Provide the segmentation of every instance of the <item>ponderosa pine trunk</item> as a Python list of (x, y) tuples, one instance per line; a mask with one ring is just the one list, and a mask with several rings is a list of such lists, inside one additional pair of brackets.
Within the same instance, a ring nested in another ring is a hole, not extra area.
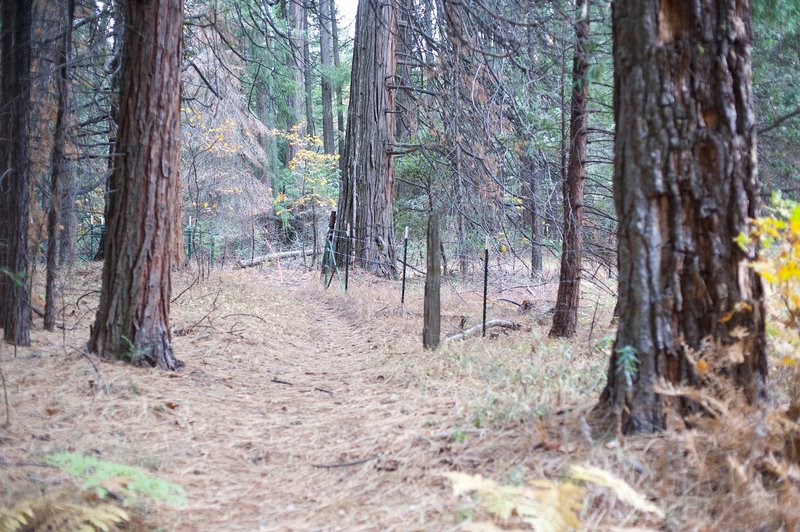
[(576, 333), (577, 329), (582, 259), (584, 204), (585, 164), (587, 140), (588, 114), (587, 108), (589, 83), (588, 78), (589, 0), (577, 0), (576, 5), (577, 19), (575, 25), (575, 45), (573, 61), (571, 102), (570, 107), (570, 128), (569, 161), (565, 180), (562, 185), (563, 197), (564, 221), (559, 286), (552, 327), (549, 333), (549, 337), (573, 337)]
[[(756, 158), (756, 129), (751, 90), (751, 23), (748, 2), (707, 0), (615, 0), (613, 12), (616, 123), (614, 193), (619, 226), (619, 327), (601, 405), (610, 408), (625, 433), (664, 429), (669, 410), (685, 415), (697, 410), (690, 400), (658, 394), (659, 385), (703, 385), (688, 357), (690, 350), (698, 357), (739, 343), (728, 355), (741, 355), (721, 372), (730, 377), (750, 402), (764, 397), (767, 366), (765, 351), (763, 288), (759, 277), (747, 264), (747, 258), (733, 240), (759, 212)], [(619, 360), (634, 355), (637, 361), (633, 371)]]
[[(378, 3), (371, 0), (359, 0), (356, 22), (351, 90), (339, 201), (337, 211), (337, 234), (345, 235), (348, 222), (353, 229), (355, 258), (365, 270), (387, 277), (396, 277), (397, 273), (394, 245), (393, 217), (394, 179), (391, 152), (395, 133), (394, 92), (387, 87), (395, 73), (398, 10), (394, 0)], [(345, 249), (345, 238), (338, 238), (336, 247), (337, 257), (342, 257)]]
[(4, 329), (4, 339), (19, 346), (30, 346), (29, 278), (28, 231), (30, 209), (31, 173), (29, 154), (29, 124), (32, 4), (29, 0), (5, 0), (0, 5), (0, 109), (0, 324)]
[(100, 304), (89, 342), (89, 350), (107, 356), (130, 359), (134, 364), (146, 364), (170, 370), (178, 368), (180, 364), (173, 355), (169, 325), (171, 286), (172, 235), (177, 197), (179, 193), (181, 35), (184, 0), (133, 0), (127, 2), (117, 142), (113, 182), (117, 188), (112, 196), (111, 219), (107, 220), (108, 230)]

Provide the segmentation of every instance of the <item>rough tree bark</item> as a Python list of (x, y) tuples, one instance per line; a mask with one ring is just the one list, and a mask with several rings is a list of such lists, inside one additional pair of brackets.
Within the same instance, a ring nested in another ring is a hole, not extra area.
[(323, 144), (324, 154), (336, 154), (333, 112), (333, 93), (330, 74), (334, 66), (333, 59), (333, 48), (331, 27), (332, 23), (330, 0), (319, 0), (320, 58), (322, 70), (321, 79), (321, 89), (323, 128)]
[(46, 292), (44, 314), (44, 329), (53, 332), (55, 325), (56, 281), (58, 266), (58, 245), (61, 221), (61, 203), (64, 188), (63, 183), (64, 153), (69, 84), (69, 67), (68, 62), (70, 54), (75, 3), (74, 0), (67, 0), (64, 16), (64, 29), (56, 56), (55, 63), (58, 67), (57, 90), (57, 107), (53, 146), (51, 156), (50, 202), (48, 216), (48, 229), (46, 285)]
[(29, 283), (26, 276), (29, 270), (28, 235), (31, 178), (28, 140), (30, 89), (32, 4), (29, 0), (6, 0), (0, 6), (0, 124), (0, 269), (0, 324), (4, 329), (4, 339), (19, 346), (30, 346), (30, 333)]
[[(619, 225), (619, 327), (601, 405), (609, 407), (626, 433), (664, 429), (668, 410), (684, 415), (697, 409), (689, 400), (658, 394), (662, 382), (686, 385), (702, 385), (687, 357), (689, 349), (702, 354), (706, 343), (719, 350), (737, 342), (738, 332), (747, 331), (739, 347), (743, 356), (724, 371), (751, 402), (764, 397), (767, 370), (764, 329), (763, 290), (759, 276), (747, 267), (745, 255), (734, 242), (734, 237), (746, 229), (748, 219), (757, 215), (759, 201), (756, 162), (756, 128), (751, 95), (751, 20), (747, 1), (669, 0), (656, 1), (615, 0), (613, 15), (616, 131), (614, 193)], [(618, 359), (635, 353), (639, 370), (626, 372)]]
[(563, 197), (564, 221), (559, 286), (552, 327), (549, 333), (549, 337), (572, 337), (576, 334), (579, 305), (583, 238), (582, 231), (584, 210), (583, 201), (585, 178), (585, 162), (587, 139), (588, 115), (587, 108), (589, 84), (588, 79), (589, 0), (577, 0), (576, 5), (577, 19), (575, 25), (575, 45), (573, 61), (572, 88), (570, 111), (570, 128), (569, 161), (565, 180), (562, 185)]
[(172, 353), (169, 319), (171, 287), (172, 229), (176, 222), (175, 209), (179, 192), (181, 31), (183, 14), (183, 0), (128, 1), (126, 13), (128, 31), (125, 31), (118, 133), (116, 145), (117, 158), (113, 181), (117, 188), (112, 196), (111, 220), (107, 220), (108, 230), (100, 304), (89, 342), (90, 351), (109, 356), (131, 358), (132, 362), (173, 370), (181, 366)]
[[(372, 0), (359, 0), (356, 22), (351, 92), (339, 200), (337, 210), (337, 234), (344, 235), (349, 222), (353, 230), (355, 259), (367, 270), (386, 277), (396, 277), (397, 273), (394, 245), (393, 216), (394, 182), (392, 158), (390, 152), (394, 139), (394, 92), (387, 87), (395, 72), (398, 10), (394, 0), (378, 4)], [(336, 245), (337, 256), (343, 256), (345, 239), (339, 238)]]

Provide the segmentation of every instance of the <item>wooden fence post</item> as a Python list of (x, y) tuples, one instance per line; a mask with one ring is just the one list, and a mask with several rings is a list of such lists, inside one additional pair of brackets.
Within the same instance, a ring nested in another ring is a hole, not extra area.
[(441, 318), (440, 307), (440, 285), (441, 271), (440, 248), (439, 222), (437, 213), (429, 216), (427, 235), (427, 268), (425, 285), (424, 306), (423, 345), (425, 349), (434, 349), (438, 346), (440, 339)]
[(405, 294), (406, 280), (407, 251), (408, 245), (408, 226), (406, 226), (404, 236), (404, 243), (403, 266), (402, 277), (401, 300), (401, 307), (403, 307)]

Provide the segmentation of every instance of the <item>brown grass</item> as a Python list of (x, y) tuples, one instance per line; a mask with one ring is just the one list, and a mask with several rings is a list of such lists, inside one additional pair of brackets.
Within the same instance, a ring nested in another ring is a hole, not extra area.
[[(174, 374), (95, 359), (99, 377), (85, 358), (63, 344), (80, 348), (87, 338), (97, 295), (76, 299), (98, 286), (99, 269), (85, 266), (74, 273), (67, 294), (66, 332), (45, 333), (38, 321), (31, 349), (2, 348), (0, 359), (8, 384), (12, 424), (0, 431), (0, 503), (6, 506), (41, 493), (73, 489), (76, 481), (51, 468), (37, 467), (50, 452), (71, 451), (96, 455), (105, 460), (138, 466), (186, 488), (189, 504), (179, 509), (148, 502), (137, 509), (150, 526), (180, 530), (384, 530), (451, 530), (463, 520), (487, 521), (491, 518), (475, 499), (456, 499), (439, 472), (456, 469), (513, 484), (539, 478), (558, 479), (568, 463), (590, 463), (610, 470), (655, 499), (668, 515), (666, 523), (655, 522), (617, 501), (606, 490), (591, 488), (582, 517), (587, 529), (639, 526), (685, 529), (738, 524), (720, 505), (735, 503), (741, 486), (757, 480), (754, 472), (734, 488), (730, 455), (740, 461), (743, 452), (765, 455), (765, 447), (737, 444), (747, 424), (739, 423), (705, 432), (696, 429), (618, 441), (592, 434), (585, 419), (602, 387), (613, 331), (609, 326), (613, 301), (586, 285), (579, 338), (566, 342), (546, 338), (556, 283), (529, 289), (526, 281), (508, 272), (493, 288), (490, 315), (520, 322), (524, 330), (445, 344), (434, 353), (421, 350), (422, 281), (410, 281), (405, 309), (399, 309), (400, 284), (352, 272), (349, 292), (322, 288), (317, 275), (288, 270), (213, 271), (210, 280), (194, 285), (173, 306), (174, 348), (187, 367)], [(457, 333), (464, 315), (467, 327), (480, 321), (480, 286), (447, 281), (443, 286), (443, 334)], [(773, 510), (780, 506), (780, 492), (763, 489), (747, 503)], [(176, 273), (176, 295), (192, 282), (192, 272)], [(530, 300), (532, 309), (526, 312), (497, 299)], [(755, 523), (771, 525), (782, 520), (768, 513)]]

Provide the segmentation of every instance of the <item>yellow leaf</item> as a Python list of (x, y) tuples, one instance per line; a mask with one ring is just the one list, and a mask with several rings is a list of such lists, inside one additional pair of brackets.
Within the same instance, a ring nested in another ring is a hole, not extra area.
[(731, 320), (736, 313), (736, 312), (735, 308), (721, 317), (720, 320), (721, 323), (726, 323)]
[(662, 510), (649, 501), (641, 494), (623, 480), (602, 469), (590, 466), (580, 466), (574, 465), (570, 467), (569, 476), (574, 479), (592, 483), (601, 486), (610, 488), (620, 500), (629, 504), (635, 508), (642, 511), (653, 514), (663, 519), (665, 516)]
[(696, 365), (697, 372), (701, 374), (701, 375), (705, 375), (708, 370), (708, 365), (706, 361), (704, 360), (699, 360)]

